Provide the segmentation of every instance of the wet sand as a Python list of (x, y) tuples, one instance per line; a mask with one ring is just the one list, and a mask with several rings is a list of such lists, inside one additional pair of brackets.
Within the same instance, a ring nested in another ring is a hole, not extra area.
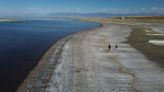
[[(146, 53), (143, 53), (144, 49), (146, 51), (148, 50), (145, 48), (138, 48), (142, 45), (145, 47), (151, 45), (147, 42), (148, 38), (146, 37), (142, 27), (142, 29), (134, 27), (128, 25), (116, 24), (118, 23), (112, 24), (108, 24), (104, 21), (102, 27), (75, 34), (61, 40), (51, 47), (36, 67), (29, 75), (25, 82), (19, 87), (18, 92), (160, 92), (164, 91), (164, 81), (162, 80), (164, 77), (164, 67), (161, 67), (156, 61), (158, 57), (154, 57), (154, 59), (149, 59)], [(160, 53), (158, 52), (153, 52), (156, 48), (151, 46), (152, 53)], [(109, 52), (108, 47), (109, 43), (111, 45), (111, 49)], [(118, 48), (115, 48), (116, 43), (118, 46)], [(141, 36), (145, 38), (139, 39)], [(138, 33), (138, 35), (135, 34)], [(136, 43), (133, 42), (136, 41)]]

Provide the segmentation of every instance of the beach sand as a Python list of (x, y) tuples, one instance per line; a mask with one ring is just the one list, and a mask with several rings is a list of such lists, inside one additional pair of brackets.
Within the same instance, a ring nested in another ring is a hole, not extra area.
[[(148, 28), (147, 23), (145, 27), (137, 21), (136, 25), (131, 25), (126, 22), (126, 24), (122, 23), (115, 23), (108, 21), (104, 21), (104, 18), (102, 22), (103, 26), (98, 28), (74, 34), (60, 40), (49, 49), (35, 68), (31, 72), (27, 78), (18, 89), (18, 92), (160, 92), (164, 91), (164, 80), (163, 82), (164, 74), (164, 68), (163, 64), (161, 60), (164, 60), (162, 55), (164, 55), (162, 51), (164, 47), (154, 45), (148, 42), (151, 39), (162, 39), (164, 38), (158, 35), (154, 37), (145, 34), (149, 33), (158, 34), (152, 30)], [(111, 46), (111, 51), (108, 50), (109, 43)], [(114, 48), (117, 44), (118, 48)]]

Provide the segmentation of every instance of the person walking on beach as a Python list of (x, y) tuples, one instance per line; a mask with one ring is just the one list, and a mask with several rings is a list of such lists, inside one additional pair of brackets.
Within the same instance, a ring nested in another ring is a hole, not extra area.
[(111, 47), (109, 43), (108, 48), (110, 52)]
[(118, 47), (116, 43), (115, 48), (119, 48)]

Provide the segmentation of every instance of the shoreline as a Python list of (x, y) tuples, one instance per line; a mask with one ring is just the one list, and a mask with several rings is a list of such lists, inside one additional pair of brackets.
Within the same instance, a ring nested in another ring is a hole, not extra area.
[[(43, 67), (44, 69), (47, 67), (44, 67), (48, 65), (46, 61), (49, 61), (49, 60), (53, 54), (54, 55), (56, 56), (54, 57), (56, 62), (52, 62), (56, 64), (54, 65), (57, 65), (57, 62), (62, 51), (63, 47), (67, 41), (68, 41), (74, 36), (78, 34), (79, 34), (89, 31), (94, 30), (98, 28), (100, 28), (104, 26), (103, 24), (99, 22), (95, 22), (95, 23), (99, 23), (99, 26), (85, 30), (82, 30), (78, 32), (73, 33), (64, 37), (63, 37), (57, 41), (55, 42), (46, 49), (48, 50), (45, 50), (45, 51), (38, 60), (38, 62), (34, 67), (29, 73), (25, 79), (18, 87), (16, 91), (17, 92), (25, 92), (25, 89), (29, 89), (26, 87), (29, 85), (35, 85), (35, 83), (33, 83), (33, 79), (34, 80), (36, 79), (37, 82), (37, 79), (36, 78), (39, 77), (38, 75), (42, 70)], [(79, 21), (81, 21), (80, 19)], [(51, 62), (47, 62), (49, 63)]]
[[(89, 41), (93, 42), (92, 46), (97, 48), (96, 50), (99, 54), (100, 53), (98, 57), (102, 55), (108, 56), (108, 52), (106, 50), (107, 48), (103, 45), (107, 45), (108, 41), (104, 43), (99, 42), (99, 40), (105, 41), (104, 40), (104, 36), (110, 39), (106, 39), (109, 40), (113, 47), (117, 42), (119, 42), (118, 46), (118, 50), (112, 48), (112, 50), (109, 54), (110, 58), (111, 56), (110, 62), (112, 62), (117, 63), (119, 67), (118, 69), (121, 74), (124, 73), (130, 77), (131, 78), (126, 81), (130, 80), (130, 86), (128, 90), (133, 90), (137, 91), (142, 90), (137, 88), (142, 88), (142, 87), (146, 90), (144, 87), (146, 84), (143, 86), (138, 84), (143, 82), (145, 83), (146, 82), (142, 80), (143, 76), (137, 76), (138, 72), (135, 71), (139, 71), (139, 73), (143, 74), (145, 73), (139, 70), (142, 69), (150, 73), (156, 74), (157, 72), (160, 76), (160, 72), (164, 73), (162, 71), (158, 71), (158, 69), (163, 70), (163, 66), (160, 69), (157, 64), (156, 66), (156, 62), (154, 63), (150, 63), (155, 61), (159, 58), (157, 57), (152, 57), (155, 58), (151, 60), (152, 56), (146, 56), (150, 54), (148, 53), (144, 53), (144, 50), (154, 52), (157, 54), (160, 49), (156, 51), (155, 51), (156, 45), (155, 47), (149, 43), (148, 43), (148, 39), (153, 38), (151, 37), (146, 38), (146, 37), (142, 35), (146, 35), (143, 30), (148, 29), (144, 28), (138, 28), (138, 26), (134, 27), (130, 25), (118, 24), (110, 25), (110, 26), (106, 23), (98, 20), (99, 22), (97, 23), (101, 23), (100, 27), (95, 28), (84, 31), (81, 31), (62, 38), (62, 39), (58, 41), (49, 48), (35, 67), (30, 73), (28, 76), (18, 89), (17, 92), (21, 92), (30, 91), (32, 86), (36, 86), (32, 92), (44, 92), (48, 89), (45, 88), (50, 88), (51, 85), (47, 86), (46, 84), (53, 80), (51, 80), (51, 78), (58, 64), (58, 62), (53, 62), (58, 60), (63, 58), (59, 56), (63, 53), (63, 48), (66, 43), (68, 45), (67, 41), (68, 42), (75, 44), (75, 47), (73, 44), (72, 48), (78, 50), (74, 52), (76, 57), (76, 53), (80, 55), (83, 51), (82, 50), (79, 54), (80, 49), (78, 44), (81, 44), (80, 40), (84, 42), (82, 43), (87, 43), (86, 39), (84, 38), (83, 40), (83, 36), (88, 33), (93, 33), (87, 36), (93, 35)], [(82, 62), (80, 62), (81, 60), (81, 55), (77, 57), (79, 58), (80, 58), (78, 61), (74, 61), (72, 62), (78, 65), (72, 65), (73, 69), (75, 68), (75, 72), (73, 71), (72, 71), (75, 76), (75, 81), (79, 82), (79, 83), (83, 82), (86, 78), (84, 78), (78, 74), (81, 70), (81, 68), (83, 72), (83, 70), (81, 67)], [(122, 59), (116, 58), (118, 57), (114, 56), (118, 54), (125, 55)], [(91, 66), (92, 68), (92, 63), (95, 64), (93, 63), (97, 62), (93, 57), (93, 61), (90, 59), (92, 62), (88, 62)], [(99, 38), (95, 44), (93, 38), (97, 39), (96, 38), (96, 33)], [(118, 76), (114, 76), (114, 79), (119, 79)], [(44, 72), (47, 74), (40, 74), (43, 76), (39, 76), (39, 74)], [(151, 77), (156, 79), (157, 81), (158, 79), (157, 74), (156, 77)], [(125, 33), (123, 32), (118, 32), (123, 29), (124, 31), (125, 29)], [(102, 60), (105, 60), (101, 57), (99, 61)], [(110, 32), (105, 33), (106, 31), (103, 30), (107, 30)], [(85, 66), (85, 63), (83, 69), (89, 65)], [(151, 73), (150, 69), (154, 70)], [(82, 77), (82, 81), (81, 78), (79, 81), (78, 77), (80, 78)], [(36, 82), (38, 81), (38, 79), (43, 81)], [(108, 70), (109, 71), (115, 72), (116, 71)], [(150, 49), (147, 49), (149, 46), (150, 45)], [(147, 76), (151, 76), (149, 75), (145, 75), (144, 77)], [(135, 55), (132, 58), (131, 55)], [(123, 62), (119, 61), (121, 60), (125, 61)], [(142, 65), (147, 65), (145, 66), (141, 66), (142, 63)], [(129, 35), (126, 37), (127, 33)], [(77, 36), (78, 40), (77, 38), (73, 36)], [(136, 66), (137, 68), (132, 68)], [(147, 66), (152, 66), (154, 67), (149, 67)], [(82, 85), (78, 84), (79, 85), (83, 87)], [(125, 40), (125, 42), (123, 41), (121, 40)], [(85, 46), (81, 48), (85, 48)], [(67, 59), (69, 58), (71, 57), (67, 57)], [(103, 67), (105, 66), (101, 66), (101, 68)], [(47, 70), (51, 70), (50, 72)], [(80, 91), (78, 88), (76, 89)], [(103, 32), (100, 31), (104, 31), (104, 34)], [(91, 56), (97, 58), (93, 55), (94, 56)], [(87, 69), (89, 72), (88, 67)], [(95, 78), (94, 76), (91, 77)], [(88, 79), (91, 81), (93, 80)], [(105, 51), (102, 50), (105, 49)], [(83, 20), (86, 21), (88, 20)], [(117, 38), (119, 39), (114, 39)], [(139, 40), (137, 39), (140, 38)], [(89, 58), (91, 57), (86, 57)], [(125, 77), (127, 76), (122, 76)], [(77, 81), (76, 79), (77, 76)], [(42, 84), (39, 83), (41, 82)]]
[(0, 22), (23, 22), (27, 20), (22, 19), (18, 19), (10, 18), (12, 19), (8, 18), (0, 18)]
[[(54, 51), (56, 55), (56, 57), (55, 55), (56, 59), (60, 58), (58, 56), (60, 55), (63, 45), (72, 37), (70, 36), (63, 38), (56, 42), (54, 43), (56, 44), (51, 45), (45, 52), (42, 57), (41, 56), (38, 62), (38, 64), (35, 64), (37, 65), (33, 68), (25, 79), (17, 89), (16, 92), (24, 92), (24, 89), (27, 89), (26, 87), (28, 86), (26, 85), (35, 85), (35, 82), (31, 82), (34, 81), (32, 80), (37, 81), (37, 77), (39, 77), (38, 74), (42, 71), (44, 71), (41, 69), (45, 69), (45, 66), (47, 66), (47, 62), (45, 61), (47, 61), (51, 58), (50, 57), (53, 53)], [(58, 62), (53, 62), (56, 63)]]

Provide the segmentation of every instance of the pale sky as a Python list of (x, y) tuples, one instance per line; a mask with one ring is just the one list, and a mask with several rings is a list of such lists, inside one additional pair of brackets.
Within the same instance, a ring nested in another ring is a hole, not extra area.
[(58, 12), (67, 12), (86, 13), (93, 13), (97, 12), (108, 13), (113, 13), (115, 14), (120, 13), (124, 14), (133, 13), (148, 13), (152, 12), (159, 13), (164, 13), (164, 0), (0, 0), (0, 16), (7, 15), (5, 16), (16, 15), (24, 15), (33, 14), (44, 15), (53, 13)]

